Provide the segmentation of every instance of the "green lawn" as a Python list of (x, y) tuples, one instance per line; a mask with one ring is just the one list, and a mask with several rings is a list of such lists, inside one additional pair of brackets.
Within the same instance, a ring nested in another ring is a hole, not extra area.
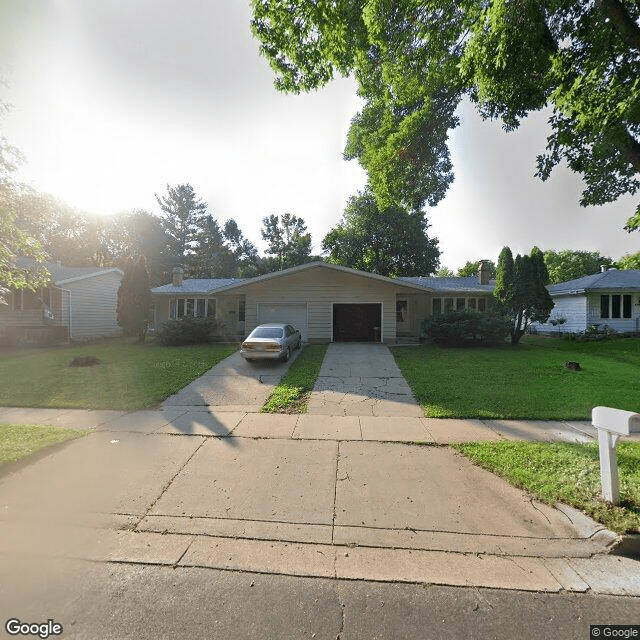
[[(19, 355), (0, 356), (0, 406), (106, 409), (139, 409), (151, 406), (176, 392), (215, 364), (235, 351), (235, 346), (214, 345), (183, 347), (164, 347), (148, 343), (144, 344), (123, 340), (109, 343), (60, 348), (26, 350)], [(95, 356), (101, 361), (100, 365), (89, 367), (68, 367), (74, 356)]]
[(9, 424), (0, 426), (0, 466), (5, 463), (12, 462), (30, 455), (43, 448), (53, 444), (86, 435), (90, 431), (84, 430), (75, 430), (45, 425), (24, 425)]
[(276, 387), (261, 410), (261, 412), (276, 413), (306, 413), (308, 398), (318, 376), (328, 345), (324, 344), (315, 344), (306, 346)]
[(599, 496), (601, 490), (598, 447), (597, 443), (580, 444), (497, 441), (492, 442), (453, 444), (454, 448), (462, 452), (478, 465), (499, 475), (511, 483), (532, 493), (539, 499), (552, 505), (560, 502), (576, 507), (614, 531), (640, 533), (640, 443), (619, 441), (617, 448), (617, 453), (620, 484), (620, 506), (613, 506), (602, 501)]
[[(446, 348), (431, 346), (392, 349), (395, 358), (427, 417), (527, 419), (590, 419), (592, 407), (600, 405), (640, 412), (640, 340), (632, 338), (597, 342), (579, 342), (532, 336), (523, 339), (520, 345), (491, 348)], [(583, 369), (577, 372), (564, 368), (565, 361), (578, 361)]]

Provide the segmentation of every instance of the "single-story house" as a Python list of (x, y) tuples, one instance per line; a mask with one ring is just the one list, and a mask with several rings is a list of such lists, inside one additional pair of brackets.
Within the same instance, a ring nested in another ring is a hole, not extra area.
[[(117, 295), (123, 276), (122, 270), (115, 268), (81, 267), (67, 267), (58, 262), (43, 262), (38, 265), (47, 269), (51, 276), (49, 284), (34, 292), (27, 290), (10, 290), (5, 297), (8, 304), (0, 306), (0, 343), (11, 345), (30, 345), (90, 339), (121, 335), (116, 315)], [(32, 259), (20, 258), (15, 261), (21, 267), (28, 268), (36, 265)]]
[(223, 336), (240, 341), (257, 325), (269, 322), (291, 323), (300, 329), (305, 342), (362, 341), (393, 343), (400, 337), (419, 337), (421, 321), (433, 313), (452, 308), (484, 310), (490, 303), (493, 287), (488, 278), (488, 271), (483, 265), (478, 276), (463, 278), (444, 278), (422, 277), (392, 278), (321, 262), (314, 262), (247, 279), (185, 279), (181, 268), (174, 269), (172, 283), (154, 288), (154, 325), (157, 329), (164, 321), (190, 316), (214, 316), (223, 323)]
[(579, 333), (594, 325), (606, 325), (619, 332), (640, 332), (640, 270), (620, 270), (603, 267), (601, 272), (547, 287), (555, 304), (548, 322), (534, 325), (538, 331), (552, 332)]

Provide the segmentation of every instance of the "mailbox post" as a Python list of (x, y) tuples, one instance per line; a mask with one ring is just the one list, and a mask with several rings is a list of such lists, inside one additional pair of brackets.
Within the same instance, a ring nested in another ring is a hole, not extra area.
[(607, 407), (595, 407), (592, 411), (592, 424), (598, 431), (599, 452), (602, 492), (605, 500), (615, 504), (619, 504), (619, 484), (616, 448), (617, 441), (621, 435), (629, 435), (632, 426), (640, 426), (640, 414)]

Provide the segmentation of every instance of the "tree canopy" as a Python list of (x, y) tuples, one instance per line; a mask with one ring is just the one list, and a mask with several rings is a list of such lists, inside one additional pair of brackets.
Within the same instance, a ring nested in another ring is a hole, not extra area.
[(544, 261), (548, 271), (550, 284), (555, 284), (568, 281), (599, 272), (601, 266), (609, 266), (613, 264), (613, 260), (609, 257), (605, 257), (596, 252), (565, 250), (558, 252), (549, 250), (544, 253)]
[[(464, 266), (459, 268), (457, 273), (458, 277), (466, 277), (479, 274), (480, 265), (480, 261), (472, 262), (468, 261)], [(490, 260), (483, 260), (489, 272), (489, 279), (495, 279), (496, 275), (496, 266), (494, 262)]]
[[(24, 268), (18, 265), (15, 259), (19, 256), (31, 257), (40, 262), (46, 257), (39, 242), (16, 224), (15, 201), (27, 189), (14, 180), (13, 174), (23, 160), (19, 151), (6, 140), (0, 130), (0, 304), (6, 304), (5, 296), (9, 291), (8, 287), (15, 289), (36, 289), (46, 283), (51, 275), (42, 267)], [(0, 116), (9, 109), (0, 101)]]
[(633, 254), (628, 254), (623, 256), (618, 260), (616, 264), (617, 268), (624, 270), (640, 270), (640, 252)]
[(303, 219), (289, 213), (286, 213), (280, 216), (272, 215), (263, 218), (262, 238), (267, 242), (267, 253), (270, 257), (266, 266), (269, 271), (273, 269), (280, 270), (308, 262), (311, 258), (311, 235), (307, 232), (306, 225)]
[(422, 276), (432, 274), (439, 265), (439, 255), (438, 240), (429, 238), (427, 234), (428, 223), (421, 212), (410, 212), (403, 208), (395, 205), (380, 210), (371, 191), (367, 189), (349, 199), (342, 219), (337, 226), (326, 235), (322, 244), (323, 250), (329, 253), (328, 262), (390, 277), (405, 276)]
[[(321, 87), (338, 74), (355, 76), (365, 105), (352, 121), (345, 151), (346, 158), (357, 158), (366, 171), (380, 208), (399, 203), (413, 210), (442, 200), (454, 176), (447, 141), (449, 132), (460, 124), (455, 110), (463, 99), (471, 99), (482, 117), (501, 119), (505, 130), (514, 130), (528, 113), (548, 106), (551, 111), (546, 152), (537, 158), (537, 175), (545, 181), (554, 167), (564, 161), (584, 178), (585, 187), (580, 203), (584, 206), (612, 202), (624, 194), (635, 194), (640, 186), (640, 5), (633, 0), (457, 0), (370, 0), (364, 3), (357, 0), (253, 0), (252, 29), (276, 74), (275, 85), (280, 91), (299, 92)], [(627, 224), (628, 230), (640, 227), (640, 208)]]

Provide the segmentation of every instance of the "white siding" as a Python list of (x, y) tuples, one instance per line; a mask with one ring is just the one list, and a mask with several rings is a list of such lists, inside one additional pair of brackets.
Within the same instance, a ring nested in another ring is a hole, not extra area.
[(257, 303), (308, 303), (308, 334), (310, 342), (330, 342), (332, 338), (332, 303), (382, 303), (383, 342), (393, 342), (396, 338), (396, 295), (400, 292), (414, 292), (415, 290), (357, 275), (321, 267), (317, 267), (256, 283), (249, 283), (240, 290), (246, 294), (246, 333), (250, 332), (257, 324)]
[(554, 303), (554, 307), (551, 312), (550, 319), (565, 318), (566, 322), (564, 324), (554, 326), (549, 322), (543, 324), (539, 323), (532, 324), (538, 331), (549, 332), (577, 333), (585, 330), (587, 326), (586, 318), (587, 312), (587, 299), (585, 295), (574, 295), (558, 296), (553, 298)]
[(80, 340), (121, 335), (121, 329), (117, 323), (117, 294), (122, 278), (118, 272), (109, 272), (59, 285), (61, 289), (69, 291), (70, 297), (70, 339), (75, 340)]

